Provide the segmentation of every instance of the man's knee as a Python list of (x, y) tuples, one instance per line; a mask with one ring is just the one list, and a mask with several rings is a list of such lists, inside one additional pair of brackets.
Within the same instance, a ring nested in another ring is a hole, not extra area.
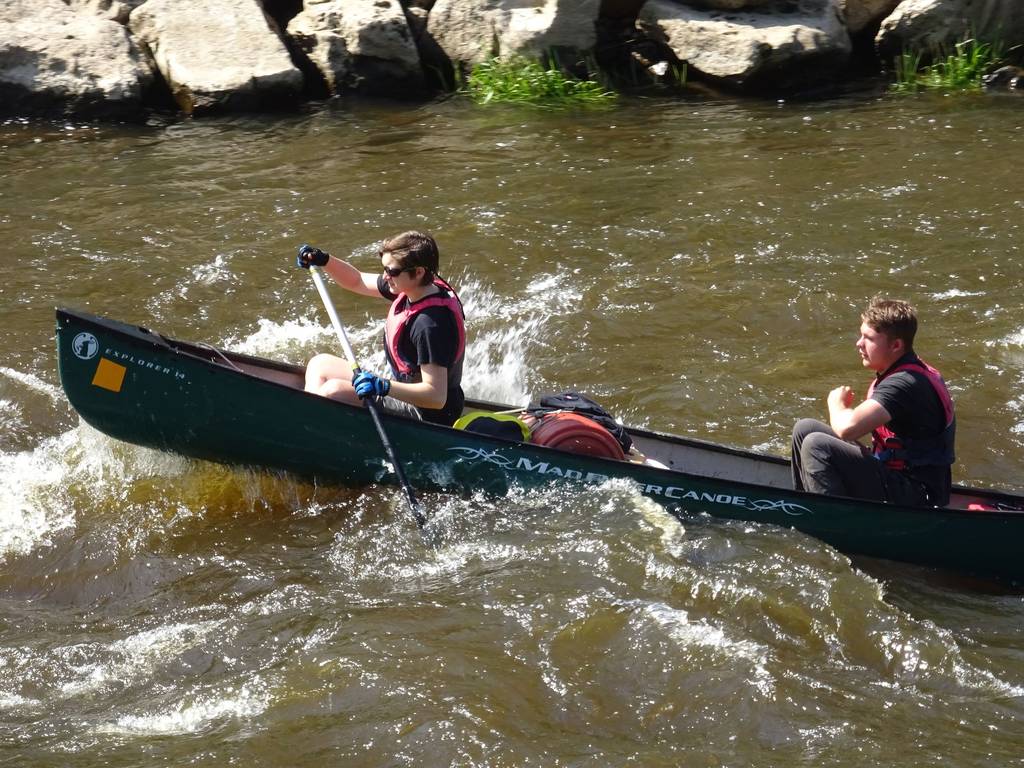
[(802, 463), (808, 473), (835, 472), (839, 470), (836, 452), (845, 448), (846, 444), (834, 435), (818, 431), (805, 436), (800, 446), (800, 455)]
[(816, 493), (846, 495), (842, 469), (836, 455), (836, 449), (843, 445), (842, 441), (831, 434), (820, 431), (815, 431), (806, 435), (800, 444), (800, 461), (802, 480), (805, 489)]
[(809, 435), (817, 433), (821, 433), (828, 427), (821, 422), (815, 419), (809, 418), (804, 418), (797, 421), (793, 428), (792, 434), (794, 441), (802, 441)]
[(803, 439), (801, 452), (806, 456), (816, 457), (820, 459), (826, 459), (831, 453), (831, 445), (835, 439), (831, 436), (820, 431), (807, 434)]

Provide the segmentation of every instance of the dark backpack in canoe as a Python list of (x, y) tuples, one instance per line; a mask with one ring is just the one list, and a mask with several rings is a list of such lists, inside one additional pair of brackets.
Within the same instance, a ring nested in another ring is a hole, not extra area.
[(585, 395), (573, 391), (556, 394), (542, 395), (536, 403), (531, 403), (527, 410), (530, 415), (540, 418), (547, 414), (562, 411), (572, 412), (591, 419), (609, 431), (621, 446), (624, 452), (628, 454), (633, 442), (624, 427), (620, 424), (599, 404)]

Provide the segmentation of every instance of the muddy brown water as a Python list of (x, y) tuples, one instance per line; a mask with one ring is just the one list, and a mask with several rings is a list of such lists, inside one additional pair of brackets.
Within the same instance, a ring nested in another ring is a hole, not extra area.
[[(824, 412), (824, 394), (836, 384), (867, 385), (853, 347), (860, 308), (876, 292), (909, 298), (920, 311), (919, 352), (944, 370), (959, 413), (957, 481), (1024, 489), (1024, 319), (1022, 297), (1024, 104), (1019, 98), (923, 97), (804, 104), (629, 101), (610, 111), (560, 113), (472, 107), (455, 100), (416, 108), (344, 103), (293, 117), (249, 117), (133, 126), (11, 122), (0, 126), (0, 428), (0, 763), (19, 766), (288, 765), (679, 765), (1004, 766), (1024, 763), (1024, 602), (1019, 592), (906, 566), (854, 560), (796, 531), (694, 518), (681, 525), (625, 484), (513, 494), (504, 499), (426, 497), (442, 546), (425, 548), (391, 489), (318, 489), (293, 479), (193, 462), (117, 443), (80, 424), (58, 388), (52, 334), (55, 305), (76, 307), (190, 339), (299, 362), (335, 343), (312, 284), (293, 264), (296, 245), (308, 241), (374, 269), (376, 241), (405, 227), (431, 229), (469, 310), (469, 395), (519, 403), (540, 392), (581, 388), (626, 420), (662, 430), (784, 454), (793, 421)], [(377, 368), (383, 303), (334, 294), (360, 356)]]

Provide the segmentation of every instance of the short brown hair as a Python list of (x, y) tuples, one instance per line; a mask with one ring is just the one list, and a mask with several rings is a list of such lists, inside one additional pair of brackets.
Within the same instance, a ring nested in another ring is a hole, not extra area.
[(906, 301), (895, 299), (887, 299), (880, 296), (874, 296), (870, 301), (867, 307), (861, 316), (862, 321), (876, 331), (883, 333), (891, 339), (896, 338), (903, 340), (907, 351), (912, 351), (918, 323), (915, 308)]
[(439, 250), (433, 237), (429, 234), (416, 231), (407, 231), (385, 240), (380, 246), (379, 255), (389, 253), (396, 259), (401, 267), (408, 269), (422, 267), (426, 270), (421, 283), (426, 285), (432, 282), (439, 269)]

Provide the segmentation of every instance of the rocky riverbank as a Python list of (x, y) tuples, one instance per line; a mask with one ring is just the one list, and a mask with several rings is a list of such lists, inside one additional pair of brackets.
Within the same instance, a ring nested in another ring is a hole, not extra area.
[(0, 11), (0, 114), (138, 118), (157, 110), (177, 110), (189, 115), (229, 111), (289, 109), (308, 101), (349, 94), (423, 99), (454, 87), (458, 74), (494, 55), (549, 56), (579, 74), (602, 69), (629, 85), (644, 86), (669, 78), (685, 64), (688, 80), (726, 91), (772, 95), (827, 88), (847, 77), (859, 60), (883, 66), (904, 49), (928, 50), (973, 36), (1012, 47), (1024, 45), (1024, 18), (1020, 0), (537, 0), (107, 0), (5, 0)]

